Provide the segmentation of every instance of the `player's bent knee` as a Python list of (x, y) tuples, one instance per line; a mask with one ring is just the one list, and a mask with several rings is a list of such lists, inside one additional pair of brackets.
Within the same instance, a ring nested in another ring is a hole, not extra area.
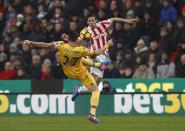
[(95, 91), (99, 90), (97, 84), (95, 83), (94, 82), (90, 88), (91, 91)]

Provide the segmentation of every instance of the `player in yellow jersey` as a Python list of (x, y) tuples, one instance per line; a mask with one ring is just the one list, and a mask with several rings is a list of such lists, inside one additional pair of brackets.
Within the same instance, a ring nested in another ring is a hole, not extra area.
[(65, 74), (67, 77), (79, 80), (85, 86), (92, 92), (92, 94), (90, 102), (91, 106), (90, 110), (90, 114), (88, 115), (88, 119), (94, 123), (98, 124), (100, 123), (98, 119), (96, 117), (96, 109), (98, 105), (100, 92), (94, 79), (87, 69), (83, 66), (82, 61), (82, 57), (89, 56), (96, 56), (101, 54), (105, 52), (104, 51), (112, 45), (112, 41), (108, 41), (106, 45), (100, 49), (95, 51), (91, 50), (88, 49), (82, 46), (79, 46), (77, 39), (77, 36), (73, 34), (71, 34), (69, 39), (70, 41), (69, 43), (65, 43), (62, 41), (49, 43), (41, 42), (37, 42), (26, 40), (23, 43), (23, 45), (27, 45), (32, 47), (52, 49), (56, 49), (59, 51), (60, 55), (60, 61)]
[[(83, 57), (82, 60), (82, 64), (86, 66), (98, 68), (100, 71), (104, 71), (104, 70), (106, 66), (107, 65), (111, 62), (110, 61), (106, 61), (99, 63), (101, 62), (95, 62), (89, 59)], [(79, 87), (77, 86), (75, 86), (73, 90), (73, 97), (72, 95), (71, 99), (73, 102), (76, 98), (81, 92), (79, 91)], [(62, 34), (61, 38), (66, 42), (70, 41), (69, 40), (69, 35), (68, 35), (64, 33), (65, 34)], [(86, 47), (85, 44), (85, 42), (78, 38), (78, 40), (77, 44), (81, 45), (80, 44)], [(89, 91), (89, 89), (84, 86), (86, 85), (84, 85), (80, 88), (83, 88), (83, 92), (84, 90)], [(97, 81), (96, 83), (98, 84)]]
[[(88, 59), (83, 57), (82, 60), (82, 64), (85, 66), (93, 67), (98, 68), (102, 71), (104, 70), (106, 65), (110, 63), (110, 61), (102, 62), (102, 63), (91, 61), (93, 60)], [(61, 37), (63, 41), (68, 42), (69, 40), (69, 35), (68, 35), (64, 33), (63, 33)], [(78, 40), (77, 44), (80, 44), (86, 47), (84, 44), (85, 44), (85, 42), (80, 40), (79, 41), (79, 37)]]

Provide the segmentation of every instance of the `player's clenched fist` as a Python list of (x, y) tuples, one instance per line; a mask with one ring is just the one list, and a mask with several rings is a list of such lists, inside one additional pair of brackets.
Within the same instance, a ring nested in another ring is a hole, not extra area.
[(68, 42), (69, 40), (69, 36), (67, 34), (63, 33), (61, 37), (64, 41)]
[(22, 43), (23, 47), (25, 45), (26, 46), (27, 44), (27, 46), (31, 45), (31, 41), (27, 40), (24, 40)]
[(130, 24), (133, 24), (137, 22), (139, 20), (135, 19), (128, 19), (128, 21), (126, 21)]
[(113, 46), (113, 42), (111, 38), (107, 43), (109, 47), (112, 46)]

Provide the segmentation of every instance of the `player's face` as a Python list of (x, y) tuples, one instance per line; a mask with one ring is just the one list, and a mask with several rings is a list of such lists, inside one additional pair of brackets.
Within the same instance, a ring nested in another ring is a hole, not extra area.
[(88, 17), (88, 22), (87, 20), (88, 27), (89, 25), (91, 29), (92, 27), (92, 29), (96, 27), (96, 21), (95, 17)]

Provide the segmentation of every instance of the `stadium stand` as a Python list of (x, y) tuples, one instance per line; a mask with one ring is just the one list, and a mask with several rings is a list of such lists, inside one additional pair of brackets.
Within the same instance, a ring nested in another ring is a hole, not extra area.
[(43, 80), (48, 79), (56, 79), (65, 78), (64, 74), (60, 67), (60, 63), (58, 59), (58, 52), (52, 51), (53, 50), (48, 51), (44, 49), (33, 49), (29, 50), (29, 47), (22, 47), (20, 42), (27, 39), (29, 40), (49, 42), (61, 40), (61, 35), (64, 33), (69, 33), (73, 32), (78, 33), (85, 27), (88, 14), (94, 13), (100, 21), (113, 17), (132, 18), (136, 18), (140, 21), (135, 24), (130, 25), (126, 23), (114, 23), (113, 28), (112, 37), (116, 42), (113, 47), (109, 51), (109, 56), (112, 62), (105, 70), (104, 78), (160, 78), (181, 77), (185, 77), (185, 0), (124, 0), (94, 0), (73, 0), (0, 0), (0, 80), (5, 79), (39, 79)]

